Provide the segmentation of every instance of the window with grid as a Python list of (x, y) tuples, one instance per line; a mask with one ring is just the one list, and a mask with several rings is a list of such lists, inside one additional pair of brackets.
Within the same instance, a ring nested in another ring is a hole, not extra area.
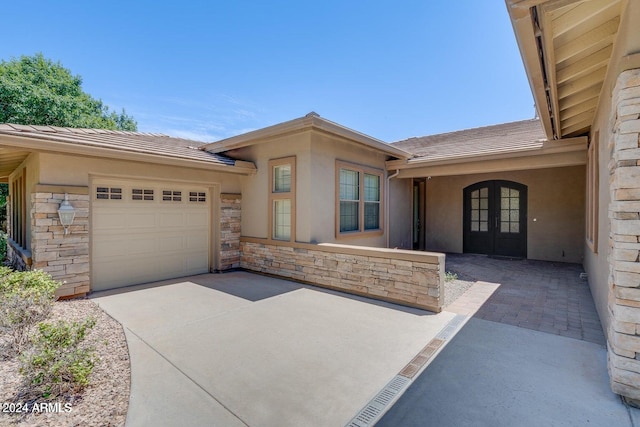
[(206, 202), (206, 193), (204, 192), (189, 192), (189, 201), (192, 202)]
[(103, 200), (122, 200), (122, 188), (116, 187), (96, 187), (96, 199)]
[(272, 160), (269, 162), (270, 174), (270, 194), (269, 198), (270, 206), (270, 218), (271, 238), (275, 240), (291, 241), (295, 240), (294, 230), (295, 218), (295, 157)]
[(471, 192), (471, 219), (470, 223), (471, 227), (471, 231), (478, 232), (488, 232), (489, 216), (489, 191), (488, 187), (484, 187)]
[(375, 230), (380, 228), (380, 176), (364, 173), (364, 230)]
[(132, 200), (145, 201), (153, 201), (154, 199), (154, 190), (152, 189), (134, 189), (136, 188), (132, 189)]
[(337, 234), (360, 232), (381, 231), (381, 226), (382, 174), (372, 169), (344, 163), (337, 161), (337, 215)]
[(345, 169), (340, 169), (340, 232), (359, 231), (359, 206), (360, 202), (359, 179), (360, 173), (356, 171)]
[(180, 191), (168, 190), (163, 190), (162, 193), (162, 200), (164, 201), (181, 202), (182, 200), (182, 192)]
[(500, 189), (500, 233), (508, 233), (515, 234), (520, 233), (520, 213), (519, 209), (520, 203), (520, 191), (512, 188), (502, 187)]

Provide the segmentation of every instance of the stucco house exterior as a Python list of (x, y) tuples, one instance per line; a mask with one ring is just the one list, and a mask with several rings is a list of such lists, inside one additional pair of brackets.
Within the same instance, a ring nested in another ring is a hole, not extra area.
[[(442, 310), (445, 252), (465, 252), (583, 264), (607, 339), (612, 390), (632, 400), (640, 397), (640, 258), (640, 9), (640, 2), (620, 0), (506, 0), (540, 118), (386, 143), (313, 114), (210, 144), (156, 134), (0, 124), (0, 182), (9, 182), (10, 195), (8, 205), (9, 257), (16, 267), (43, 269), (64, 283), (57, 294), (66, 296), (195, 274), (242, 268), (432, 310)], [(65, 195), (75, 210), (74, 223), (66, 231), (57, 215)]]

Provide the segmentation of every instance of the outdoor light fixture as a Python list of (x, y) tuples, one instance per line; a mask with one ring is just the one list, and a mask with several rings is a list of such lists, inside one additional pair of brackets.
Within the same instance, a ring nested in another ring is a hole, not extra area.
[(68, 195), (69, 194), (65, 193), (64, 201), (61, 204), (58, 210), (59, 219), (61, 223), (64, 228), (64, 234), (67, 235), (69, 231), (69, 226), (71, 226), (73, 222), (75, 215), (75, 209), (71, 205), (68, 200)]

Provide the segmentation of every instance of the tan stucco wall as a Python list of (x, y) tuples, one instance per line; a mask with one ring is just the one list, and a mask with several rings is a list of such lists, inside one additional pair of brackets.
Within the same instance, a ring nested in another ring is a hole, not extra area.
[[(426, 182), (426, 250), (441, 252), (461, 253), (463, 249), (463, 189), (469, 185), (486, 180), (507, 180), (517, 182), (528, 186), (528, 236), (527, 253), (529, 259), (569, 262), (581, 262), (583, 254), (585, 183), (585, 169), (583, 165), (564, 168), (556, 168), (496, 173), (464, 175), (448, 177), (434, 177)], [(396, 215), (392, 215), (391, 222), (405, 221), (411, 224), (411, 215), (404, 219)]]
[(242, 235), (247, 237), (268, 238), (269, 232), (269, 193), (270, 189), (269, 178), (269, 161), (287, 157), (296, 157), (296, 240), (305, 242), (309, 241), (311, 232), (308, 219), (310, 202), (312, 195), (303, 189), (309, 188), (310, 172), (310, 132), (304, 132), (291, 135), (286, 135), (270, 141), (231, 151), (227, 153), (230, 157), (254, 162), (258, 172), (251, 176), (243, 177), (241, 185), (242, 201)]
[(240, 193), (240, 181), (238, 176), (220, 172), (186, 167), (162, 165), (129, 161), (60, 154), (40, 153), (41, 170), (40, 177), (40, 184), (88, 186), (90, 182), (90, 176), (97, 175), (115, 178), (160, 180), (194, 182), (204, 185), (209, 184), (220, 184), (220, 193)]
[[(311, 140), (312, 176), (313, 178), (307, 191), (314, 196), (309, 205), (311, 209), (310, 217), (312, 233), (310, 242), (319, 243), (339, 243), (353, 245), (379, 247), (385, 247), (386, 243), (385, 234), (381, 234), (366, 236), (359, 235), (346, 237), (336, 236), (336, 210), (336, 160), (375, 169), (382, 173), (382, 184), (383, 200), (386, 190), (385, 154), (351, 143), (346, 142), (325, 134), (314, 133)], [(381, 227), (384, 227), (384, 202), (381, 200)]]
[(378, 169), (384, 174), (384, 166), (385, 156), (381, 153), (332, 136), (315, 131), (303, 131), (228, 152), (231, 157), (254, 162), (257, 168), (255, 175), (242, 178), (242, 235), (246, 237), (268, 238), (269, 232), (268, 214), (270, 185), (269, 180), (269, 161), (292, 156), (296, 157), (296, 241), (307, 243), (332, 243), (336, 242), (355, 245), (380, 247), (385, 245), (385, 236), (339, 238), (335, 236), (335, 206), (336, 201), (335, 178), (335, 162), (339, 160)]
[[(610, 268), (609, 261), (610, 251), (608, 239), (610, 234), (609, 205), (611, 201), (609, 185), (609, 164), (611, 160), (609, 145), (613, 143), (613, 130), (612, 111), (615, 107), (612, 93), (620, 72), (629, 65), (625, 59), (626, 55), (640, 54), (640, 32), (637, 28), (640, 21), (640, 2), (628, 1), (622, 15), (617, 38), (614, 45), (614, 50), (592, 127), (590, 138), (599, 132), (599, 197), (598, 246), (596, 254), (585, 244), (585, 252), (584, 267), (588, 275), (591, 292), (606, 335), (611, 321), (608, 306), (609, 280)], [(632, 67), (638, 67), (638, 60)]]

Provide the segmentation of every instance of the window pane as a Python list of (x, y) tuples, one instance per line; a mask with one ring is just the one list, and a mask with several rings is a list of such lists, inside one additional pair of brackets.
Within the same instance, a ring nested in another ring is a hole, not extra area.
[(487, 198), (484, 198), (480, 199), (480, 208), (484, 210), (487, 210), (488, 208), (488, 200)]
[(509, 222), (501, 222), (500, 227), (500, 232), (504, 233), (508, 233), (509, 231)]
[(376, 175), (364, 174), (364, 182), (365, 198), (365, 202), (373, 201), (380, 202), (380, 177)]
[(377, 202), (365, 202), (364, 207), (364, 226), (365, 230), (371, 230), (380, 228), (379, 223), (379, 210), (380, 204)]
[(513, 233), (519, 233), (519, 223), (517, 222), (513, 223), (510, 223), (510, 232)]
[(472, 222), (471, 225), (471, 231), (479, 231), (479, 223), (477, 222)]
[(510, 212), (510, 221), (514, 222), (518, 222), (519, 220), (519, 210), (513, 210), (511, 211)]
[(291, 234), (291, 200), (287, 199), (274, 201), (274, 226), (273, 235), (274, 239), (283, 240), (290, 240)]
[(484, 210), (481, 210), (480, 213), (480, 220), (485, 222), (488, 221), (488, 211)]
[(510, 217), (509, 210), (501, 210), (501, 213), (500, 220), (504, 222), (505, 221), (509, 221), (509, 215)]
[(477, 210), (472, 210), (471, 213), (471, 220), (474, 221), (478, 221), (479, 219), (479, 211)]
[(471, 198), (474, 199), (478, 199), (479, 197), (479, 190), (476, 190), (471, 193)]
[(359, 202), (341, 201), (340, 204), (340, 232), (351, 231), (359, 231), (359, 225), (358, 221), (359, 215)]
[(286, 165), (280, 165), (274, 167), (274, 183), (273, 192), (291, 192), (291, 165)]
[(519, 198), (515, 197), (517, 198), (511, 198), (510, 201), (510, 209), (519, 209)]
[(340, 169), (340, 200), (359, 200), (359, 172), (345, 169)]
[(486, 187), (480, 189), (480, 196), (484, 198), (487, 198), (488, 196), (488, 188)]
[(501, 187), (501, 196), (502, 198), (507, 197), (509, 197), (509, 188), (505, 187)]
[(483, 222), (481, 223), (480, 224), (480, 229), (481, 233), (483, 230), (484, 232), (488, 231), (488, 223), (484, 222)]
[(472, 199), (471, 201), (471, 205), (472, 209), (478, 209), (479, 207), (479, 200), (477, 199)]

